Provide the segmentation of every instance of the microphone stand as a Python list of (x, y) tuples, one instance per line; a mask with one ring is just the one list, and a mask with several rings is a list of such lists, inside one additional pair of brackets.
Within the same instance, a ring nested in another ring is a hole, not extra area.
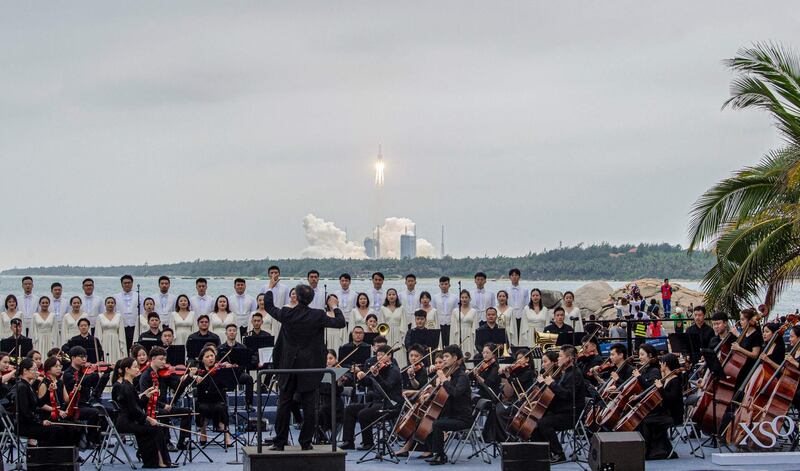
[(134, 344), (138, 338), (137, 331), (140, 336), (141, 332), (141, 325), (140, 327), (141, 319), (141, 311), (140, 288), (140, 284), (137, 284), (137, 313), (136, 322), (134, 326), (134, 334), (131, 340), (131, 344), (128, 350), (131, 350)]
[[(15, 396), (15, 415), (16, 425), (15, 429), (16, 433), (16, 447), (17, 455), (14, 467), (14, 471), (21, 471), (23, 468), (22, 464), (21, 449), (21, 442), (19, 426), (20, 424), (20, 415), (19, 396), (20, 392), (19, 390), (20, 386), (19, 381), (26, 381), (20, 377), (15, 385), (17, 389)], [(19, 376), (19, 370), (18, 373)]]
[(461, 303), (460, 299), (462, 286), (461, 288), (461, 281), (459, 281), (458, 284), (458, 320), (459, 340), (459, 344), (460, 346), (463, 342), (461, 324)]
[[(578, 457), (577, 442), (578, 418), (576, 407), (576, 379), (579, 372), (577, 365), (577, 354), (576, 357), (572, 359), (572, 371), (573, 377), (571, 389), (571, 403), (573, 429), (572, 438), (572, 455), (569, 461), (578, 465), (582, 470), (586, 469)], [(571, 318), (573, 330), (573, 337), (574, 335), (576, 319)]]

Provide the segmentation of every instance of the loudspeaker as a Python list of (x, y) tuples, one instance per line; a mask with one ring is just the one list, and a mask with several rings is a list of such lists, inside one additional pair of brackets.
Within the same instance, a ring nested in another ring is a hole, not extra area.
[(549, 444), (545, 442), (536, 442), (532, 443), (501, 443), (501, 471), (550, 471)]
[(594, 434), (591, 440), (591, 448), (589, 454), (589, 465), (592, 471), (645, 471), (645, 450), (644, 441), (639, 432), (599, 432)]
[(80, 471), (80, 465), (78, 462), (78, 451), (76, 447), (27, 447), (27, 469), (30, 471), (38, 470), (71, 471)]

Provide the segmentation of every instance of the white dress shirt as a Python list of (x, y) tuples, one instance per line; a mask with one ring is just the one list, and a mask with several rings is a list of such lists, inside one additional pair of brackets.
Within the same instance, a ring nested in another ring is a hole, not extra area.
[(49, 308), (49, 312), (53, 313), (55, 316), (56, 325), (59, 325), (62, 318), (65, 313), (70, 311), (69, 300), (63, 295), (59, 298), (51, 297), (51, 303)]
[(256, 310), (256, 302), (254, 298), (246, 293), (241, 295), (234, 293), (229, 297), (230, 308), (236, 317), (236, 322), (239, 327), (248, 327), (250, 322), (250, 316), (252, 312)]
[(158, 313), (162, 324), (168, 324), (170, 315), (176, 308), (176, 296), (169, 293), (163, 293), (159, 292), (154, 298), (155, 302), (155, 312)]
[(370, 300), (370, 307), (369, 309), (370, 313), (376, 314), (380, 313), (382, 307), (385, 299), (385, 291), (382, 287), (379, 291), (372, 287), (366, 292)]
[(214, 306), (215, 299), (206, 293), (204, 296), (195, 295), (190, 298), (190, 311), (194, 312), (195, 315), (198, 316), (205, 314), (209, 314), (212, 310)]
[[(23, 293), (19, 300), (18, 310), (22, 313), (23, 325), (23, 329), (29, 329), (33, 314), (38, 311), (38, 298), (35, 294), (24, 295)], [(25, 334), (24, 330), (22, 334)]]
[[(91, 296), (81, 295), (82, 302), (81, 311), (86, 314), (86, 318), (90, 320), (90, 325), (94, 326), (98, 316), (104, 312), (105, 312), (104, 299), (100, 296), (93, 293)], [(71, 307), (65, 312), (71, 312)]]
[(399, 295), (401, 304), (406, 316), (407, 323), (414, 324), (414, 312), (420, 309), (419, 297), (416, 289), (412, 291), (405, 289)]
[(138, 301), (136, 292), (132, 291), (128, 292), (121, 292), (115, 296), (116, 302), (116, 312), (122, 314), (123, 323), (125, 327), (135, 327), (137, 319), (139, 308), (137, 305)]
[(446, 293), (439, 292), (433, 296), (432, 303), (437, 312), (437, 321), (441, 327), (441, 325), (450, 325), (451, 315), (454, 308), (458, 305), (459, 299), (459, 294), (450, 292)]
[(350, 289), (346, 290), (347, 291), (340, 289), (333, 293), (337, 296), (340, 310), (344, 313), (350, 312), (354, 308), (356, 304), (357, 294), (354, 290)]
[(514, 319), (521, 319), (523, 313), (524, 307), (528, 304), (530, 296), (529, 292), (520, 285), (515, 286), (511, 285), (506, 290), (508, 293), (508, 305), (513, 309)]
[(276, 307), (281, 307), (289, 303), (289, 293), (291, 290), (288, 286), (279, 281), (276, 286), (269, 290), (269, 286), (270, 285), (266, 284), (260, 289), (259, 293), (266, 293), (268, 290), (273, 292), (273, 302)]
[(471, 298), (470, 305), (479, 315), (479, 321), (486, 321), (485, 315), (486, 309), (490, 307), (495, 307), (496, 303), (495, 293), (491, 291), (484, 289), (473, 288), (472, 290), (469, 290)]
[(320, 309), (324, 309), (325, 301), (325, 297), (324, 288), (318, 285), (314, 290), (314, 297), (312, 301), (309, 306), (312, 308)]

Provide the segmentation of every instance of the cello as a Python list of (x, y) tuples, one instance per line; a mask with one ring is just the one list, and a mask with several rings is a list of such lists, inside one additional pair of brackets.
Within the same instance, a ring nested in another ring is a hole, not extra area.
[[(598, 426), (608, 428), (613, 427), (625, 413), (625, 408), (631, 396), (638, 394), (643, 390), (637, 376), (632, 376), (627, 380), (616, 390), (618, 394), (614, 398), (611, 402), (607, 403), (606, 407), (601, 411), (596, 420)], [(645, 372), (652, 363), (647, 363), (640, 366), (638, 370), (640, 374)]]
[[(601, 409), (596, 402), (588, 411), (584, 422), (586, 427), (595, 431), (598, 429), (597, 425), (597, 417)], [(607, 403), (613, 390), (609, 388), (614, 382), (613, 378), (611, 376), (600, 386), (598, 393), (600, 400), (600, 404), (604, 404)], [(627, 356), (620, 366), (615, 369), (615, 373), (619, 374), (624, 366), (632, 361), (634, 357), (632, 356)]]
[[(436, 385), (433, 389), (424, 404), (420, 409), (419, 422), (414, 433), (414, 440), (423, 444), (432, 431), (433, 422), (439, 417), (449, 397), (449, 392), (441, 385)], [(452, 375), (461, 365), (462, 360), (460, 359), (453, 363), (444, 375), (448, 377)]]
[[(725, 414), (736, 394), (736, 384), (737, 378), (747, 361), (747, 356), (731, 347), (730, 351), (722, 362), (723, 378), (717, 378), (707, 370), (703, 383), (698, 389), (702, 396), (691, 416), (701, 430), (707, 434), (717, 435)], [(751, 328), (755, 328), (762, 315), (756, 314), (751, 317), (734, 343), (739, 344), (747, 335)]]
[[(519, 407), (517, 412), (509, 423), (508, 432), (523, 441), (529, 441), (539, 421), (545, 414), (550, 404), (555, 396), (552, 390), (544, 383), (535, 383), (530, 389), (523, 394), (524, 401)], [(559, 367), (553, 371), (547, 372), (545, 376), (557, 377), (561, 372), (563, 367)]]
[[(635, 397), (631, 398), (631, 402), (637, 402), (618, 422), (614, 428), (613, 431), (635, 431), (639, 426), (644, 418), (663, 401), (661, 390), (654, 384), (647, 389)], [(670, 378), (684, 371), (682, 367), (670, 372), (667, 376), (662, 379), (664, 384)]]
[(782, 341), (785, 330), (797, 322), (797, 318), (793, 315), (772, 334), (760, 357), (742, 384), (743, 395), (740, 405), (737, 409), (733, 420), (726, 431), (726, 440), (730, 443), (741, 443), (747, 434), (737, 424), (744, 423), (750, 424), (752, 420), (753, 409), (763, 409), (771, 395), (766, 391), (773, 391), (774, 383), (778, 378), (776, 372), (780, 367), (761, 359), (775, 348), (776, 341)]

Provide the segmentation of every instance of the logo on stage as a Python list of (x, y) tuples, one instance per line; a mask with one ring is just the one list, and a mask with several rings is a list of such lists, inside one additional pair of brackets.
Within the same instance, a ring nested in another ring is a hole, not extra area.
[(796, 425), (792, 418), (784, 415), (775, 417), (772, 421), (764, 422), (756, 422), (749, 424), (739, 423), (746, 435), (738, 445), (747, 445), (749, 442), (761, 448), (773, 448), (777, 443), (779, 438), (788, 438), (795, 432)]

